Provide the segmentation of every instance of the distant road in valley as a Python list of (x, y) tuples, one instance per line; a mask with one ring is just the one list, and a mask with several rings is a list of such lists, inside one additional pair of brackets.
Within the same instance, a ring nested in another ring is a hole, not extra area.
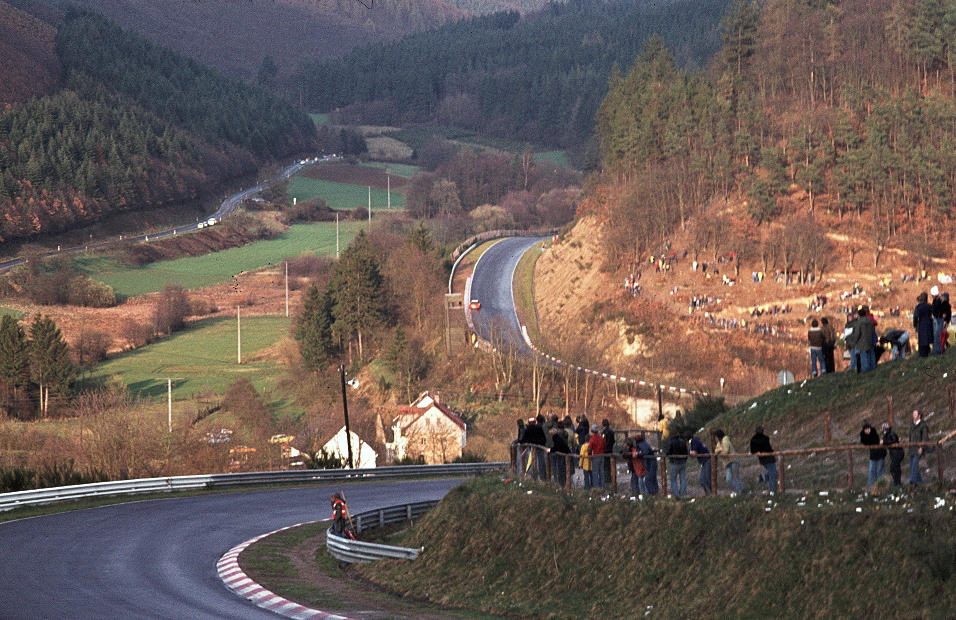
[[(218, 224), (221, 220), (234, 212), (242, 202), (260, 193), (273, 184), (291, 177), (305, 166), (340, 159), (339, 157), (326, 155), (300, 160), (284, 168), (277, 176), (234, 194), (226, 198), (215, 213), (201, 221), (188, 224), (157, 232), (132, 236), (122, 236), (68, 248), (64, 248), (38, 255), (38, 259), (45, 259), (61, 255), (75, 254), (91, 250), (100, 250), (122, 244), (142, 242), (164, 238)], [(21, 256), (0, 263), (0, 273), (27, 262), (30, 258)]]

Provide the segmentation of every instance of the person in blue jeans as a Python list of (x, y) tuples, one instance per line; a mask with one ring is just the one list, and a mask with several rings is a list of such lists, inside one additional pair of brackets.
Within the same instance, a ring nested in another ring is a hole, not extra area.
[(772, 453), (773, 449), (768, 436), (764, 434), (764, 430), (762, 426), (757, 426), (754, 434), (750, 441), (750, 454), (758, 454), (758, 462), (765, 468), (765, 479), (768, 485), (768, 489), (771, 494), (776, 493), (777, 489), (778, 473), (776, 462), (776, 457)]
[(637, 450), (639, 455), (643, 460), (643, 464), (646, 471), (644, 478), (644, 484), (646, 492), (649, 496), (657, 495), (659, 488), (657, 481), (657, 461), (654, 450), (647, 441), (643, 433), (636, 435), (637, 443)]
[(699, 482), (705, 494), (711, 494), (711, 457), (702, 455), (709, 455), (709, 450), (701, 439), (696, 436), (692, 436), (690, 443), (690, 455), (696, 456), (700, 467)]
[[(733, 457), (727, 457), (734, 459), (726, 463), (725, 467), (725, 471), (727, 483), (735, 493), (739, 495), (743, 493), (743, 484), (740, 477), (739, 462)], [(717, 444), (715, 448), (715, 454), (735, 454), (735, 450), (729, 438), (722, 429), (715, 429), (714, 434), (717, 440)]]
[[(921, 413), (917, 410), (912, 410), (912, 422), (909, 433), (909, 441), (913, 443), (929, 441), (929, 432), (926, 423), (922, 420)], [(910, 468), (909, 483), (912, 485), (920, 485), (923, 481), (920, 473), (919, 464), (920, 458), (927, 452), (927, 448), (923, 446), (910, 447)]]
[[(870, 448), (869, 453), (868, 488), (872, 487), (883, 475), (885, 467), (885, 461), (887, 452), (885, 448)], [(868, 421), (864, 421), (862, 429), (860, 433), (860, 444), (870, 446), (881, 446), (881, 441), (878, 432)]]
[(674, 497), (685, 497), (687, 493), (686, 484), (686, 472), (687, 460), (689, 452), (687, 441), (684, 437), (676, 433), (669, 438), (666, 450), (668, 458), (667, 464), (669, 481), (671, 493)]

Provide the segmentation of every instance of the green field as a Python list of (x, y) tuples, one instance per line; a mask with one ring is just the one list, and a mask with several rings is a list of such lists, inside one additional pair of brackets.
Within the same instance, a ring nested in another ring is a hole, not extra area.
[(17, 310), (4, 307), (0, 307), (0, 317), (6, 315), (10, 315), (17, 319), (22, 319), (23, 315), (23, 312)]
[[(77, 268), (95, 279), (112, 286), (118, 297), (123, 298), (159, 291), (171, 283), (191, 290), (227, 281), (240, 272), (256, 270), (308, 252), (320, 255), (335, 256), (335, 223), (321, 222), (293, 225), (280, 237), (206, 255), (153, 263), (140, 267), (132, 267), (110, 257), (82, 257), (73, 261)], [(345, 248), (365, 222), (341, 222), (340, 231), (340, 249)]]
[[(358, 207), (366, 207), (368, 203), (368, 187), (310, 178), (299, 175), (290, 179), (288, 189), (288, 197), (300, 200), (306, 200), (317, 197), (321, 198), (333, 209), (350, 211)], [(371, 192), (372, 211), (385, 210), (387, 203), (387, 191), (373, 188)], [(391, 209), (404, 209), (405, 196), (393, 190), (391, 196)]]
[[(361, 165), (369, 167), (380, 168), (386, 169), (391, 174), (395, 176), (400, 176), (406, 178), (411, 178), (422, 169), (420, 166), (408, 164), (402, 164), (386, 162), (366, 162)], [(393, 195), (393, 205), (395, 198)]]
[(316, 126), (320, 126), (325, 124), (328, 122), (329, 114), (325, 113), (310, 113), (309, 116), (313, 122)]
[(151, 400), (158, 400), (167, 398), (167, 377), (173, 378), (173, 400), (188, 399), (201, 392), (224, 393), (229, 385), (238, 377), (247, 377), (265, 398), (280, 410), (292, 404), (273, 394), (281, 370), (274, 360), (255, 361), (256, 353), (276, 343), (289, 332), (290, 320), (282, 316), (255, 316), (241, 319), (242, 349), (243, 364), (237, 364), (237, 322), (234, 316), (230, 318), (214, 318), (202, 320), (187, 328), (155, 343), (115, 357), (97, 366), (90, 377), (94, 382), (105, 381), (117, 375), (133, 394)]
[(534, 153), (535, 160), (540, 163), (544, 163), (546, 162), (563, 166), (569, 167), (570, 163), (566, 151), (542, 151)]

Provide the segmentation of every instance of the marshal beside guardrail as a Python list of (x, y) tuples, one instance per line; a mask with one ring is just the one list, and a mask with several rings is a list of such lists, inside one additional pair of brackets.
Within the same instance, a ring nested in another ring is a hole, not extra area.
[[(327, 551), (340, 562), (349, 563), (369, 562), (383, 559), (402, 559), (415, 560), (424, 548), (409, 548), (351, 540), (334, 534), (330, 528), (326, 533)], [(439, 500), (430, 500), (421, 502), (394, 506), (369, 511), (351, 516), (357, 534), (366, 529), (414, 520), (420, 517), (437, 504)]]
[(327, 482), (355, 481), (425, 476), (429, 477), (470, 476), (492, 471), (499, 471), (508, 467), (509, 463), (458, 463), (445, 465), (428, 465), (394, 466), (366, 469), (301, 470), (181, 476), (104, 482), (12, 492), (0, 494), (0, 512), (22, 507), (98, 497), (219, 488), (256, 484), (320, 483)]

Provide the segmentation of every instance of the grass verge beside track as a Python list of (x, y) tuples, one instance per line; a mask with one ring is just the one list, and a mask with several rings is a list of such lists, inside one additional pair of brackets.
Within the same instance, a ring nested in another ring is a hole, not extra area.
[(357, 570), (377, 584), (403, 596), (424, 597), (439, 604), (460, 605), (523, 617), (576, 618), (594, 617), (659, 618), (728, 617), (865, 617), (889, 614), (896, 617), (949, 618), (956, 607), (956, 539), (952, 496), (941, 505), (933, 490), (925, 487), (901, 496), (866, 496), (858, 493), (727, 497), (679, 501), (657, 498), (643, 501), (578, 492), (570, 494), (537, 484), (485, 476), (455, 488), (396, 544), (426, 549), (415, 562), (382, 561)]

